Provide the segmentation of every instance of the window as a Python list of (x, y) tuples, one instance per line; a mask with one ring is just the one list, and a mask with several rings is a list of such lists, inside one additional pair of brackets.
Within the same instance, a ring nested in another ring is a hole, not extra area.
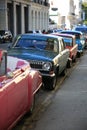
[(67, 46), (72, 46), (72, 43), (73, 39), (68, 37), (65, 37), (63, 38), (66, 45)]
[(61, 46), (61, 50), (62, 52), (65, 48), (65, 45), (63, 39), (60, 41)]
[(54, 52), (58, 52), (58, 43), (56, 39), (52, 38), (51, 38), (47, 40), (46, 50), (49, 50)]
[(47, 44), (45, 49), (48, 50), (53, 51), (54, 49), (54, 41), (52, 39), (48, 39)]
[(59, 48), (58, 50), (58, 41), (56, 40), (54, 40), (54, 52), (58, 52)]

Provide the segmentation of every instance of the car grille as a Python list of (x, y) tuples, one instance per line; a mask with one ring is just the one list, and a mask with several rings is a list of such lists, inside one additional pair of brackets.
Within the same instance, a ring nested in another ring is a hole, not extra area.
[(32, 60), (28, 60), (30, 64), (31, 67), (34, 68), (38, 69), (42, 69), (42, 66), (44, 62), (40, 61), (36, 61), (34, 60), (30, 61)]

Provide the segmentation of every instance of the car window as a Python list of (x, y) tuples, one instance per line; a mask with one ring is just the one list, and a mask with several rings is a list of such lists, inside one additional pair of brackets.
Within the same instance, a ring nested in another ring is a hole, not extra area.
[(50, 50), (53, 51), (54, 46), (52, 41), (48, 41), (45, 48), (46, 50)]
[(50, 38), (47, 40), (47, 44), (45, 49), (50, 51), (57, 52), (58, 52), (58, 41), (57, 40), (53, 38)]
[(79, 34), (75, 34), (76, 39), (80, 39), (81, 37), (81, 35)]
[(58, 52), (59, 54), (59, 44), (57, 40), (54, 40), (54, 52)]
[(42, 39), (43, 40), (39, 39), (35, 39), (23, 38), (19, 38), (15, 40), (13, 46), (14, 47), (21, 47), (32, 48), (45, 49), (46, 45), (47, 45), (47, 41)]
[(32, 46), (31, 40), (29, 39), (24, 39), (20, 38), (17, 42), (15, 46), (16, 47), (28, 47)]
[(65, 45), (63, 40), (59, 41), (61, 42), (61, 50), (63, 51), (65, 49)]
[(45, 49), (46, 45), (47, 44), (45, 40), (37, 39), (31, 41), (34, 46), (39, 49)]
[(63, 37), (64, 41), (67, 47), (68, 46), (72, 46), (73, 39), (68, 37)]
[(40, 39), (35, 38), (37, 39), (23, 38), (19, 38), (15, 40), (13, 47), (20, 47), (24, 48), (22, 47), (31, 48), (42, 49), (56, 52), (58, 51), (58, 46), (57, 42), (54, 38)]
[(62, 38), (60, 41), (59, 39), (59, 45), (60, 43), (59, 50), (60, 52), (64, 50), (65, 50), (65, 44)]

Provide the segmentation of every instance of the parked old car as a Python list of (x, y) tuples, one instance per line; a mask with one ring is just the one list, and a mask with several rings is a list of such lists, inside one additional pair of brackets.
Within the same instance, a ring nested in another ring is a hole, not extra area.
[(23, 34), (18, 36), (13, 44), (12, 48), (8, 49), (8, 54), (11, 55), (16, 56), (14, 57), (19, 57), (28, 61), (29, 61), (30, 64), (32, 68), (34, 68), (40, 71), (42, 75), (44, 85), (46, 86), (44, 87), (51, 89), (51, 90), (55, 88), (58, 75), (61, 74), (65, 74), (67, 65), (68, 62), (69, 64), (69, 49), (67, 49), (65, 48), (65, 44), (63, 40), (63, 38), (56, 36), (45, 34)]
[(70, 57), (72, 60), (72, 61), (69, 67), (73, 66), (72, 65), (72, 62), (75, 62), (77, 57), (78, 47), (78, 46), (75, 41), (75, 36), (70, 34), (54, 33), (53, 34), (53, 35), (60, 36), (63, 38), (66, 45), (66, 49), (67, 47), (70, 51)]
[(85, 42), (85, 47), (87, 47), (87, 26), (85, 25), (79, 25), (75, 26), (73, 30), (80, 31), (83, 33)]
[(78, 44), (78, 57), (80, 57), (83, 52), (83, 51), (85, 47), (85, 42), (84, 37), (82, 32), (73, 30), (64, 30), (59, 33), (63, 33), (75, 35), (76, 39), (76, 44)]
[(0, 130), (10, 130), (25, 113), (30, 112), (30, 114), (33, 110), (35, 98), (36, 93), (40, 88), (42, 85), (42, 77), (39, 71), (38, 71), (31, 69), (31, 68), (28, 62), (24, 60), (9, 56), (7, 56), (7, 52), (3, 50), (4, 51), (0, 50)]
[(37, 33), (36, 32), (35, 30), (29, 30), (25, 33), (31, 33), (29, 34), (33, 33)]
[(12, 42), (13, 37), (11, 31), (9, 30), (0, 30), (0, 39), (1, 43), (10, 42)]

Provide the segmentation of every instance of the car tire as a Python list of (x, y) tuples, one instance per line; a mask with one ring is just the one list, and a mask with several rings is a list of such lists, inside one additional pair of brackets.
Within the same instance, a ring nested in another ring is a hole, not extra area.
[(65, 76), (67, 72), (67, 68), (66, 68), (62, 71), (61, 75), (64, 76)]
[(74, 57), (73, 62), (74, 63), (78, 60), (76, 59), (78, 58)]
[(44, 81), (44, 87), (49, 90), (54, 90), (56, 86), (57, 81), (57, 77), (55, 76), (52, 78), (48, 79)]
[(50, 85), (49, 89), (52, 90), (54, 90), (56, 86), (57, 81), (57, 77), (55, 75), (50, 81)]
[(79, 59), (81, 57), (81, 53), (78, 53), (77, 56)]
[(72, 60), (68, 60), (67, 67), (67, 68), (71, 68), (72, 66)]

